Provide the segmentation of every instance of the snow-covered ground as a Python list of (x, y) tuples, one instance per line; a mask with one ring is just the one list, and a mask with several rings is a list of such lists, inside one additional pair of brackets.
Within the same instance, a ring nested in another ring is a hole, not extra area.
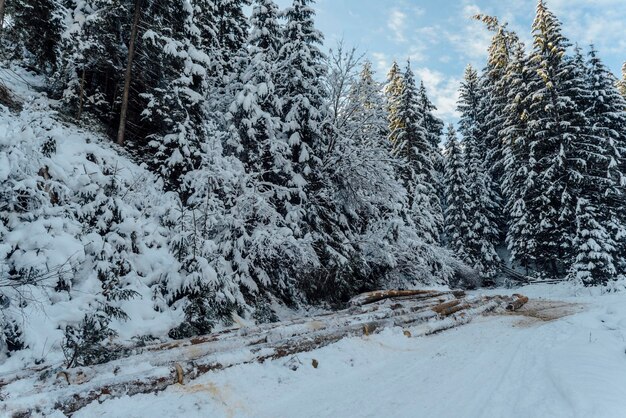
[[(530, 308), (551, 309), (520, 315), (482, 317), (468, 325), (432, 336), (415, 338), (405, 336), (403, 329), (389, 329), (372, 336), (346, 339), (327, 347), (289, 359), (235, 367), (206, 375), (183, 386), (177, 385), (158, 395), (140, 395), (92, 404), (75, 415), (79, 417), (235, 417), (276, 418), (316, 417), (589, 417), (609, 418), (626, 416), (626, 294), (594, 295), (566, 287), (545, 285), (520, 289), (532, 298)], [(314, 358), (318, 364), (317, 369), (312, 366)], [(295, 364), (299, 366), (295, 371), (290, 367)]]

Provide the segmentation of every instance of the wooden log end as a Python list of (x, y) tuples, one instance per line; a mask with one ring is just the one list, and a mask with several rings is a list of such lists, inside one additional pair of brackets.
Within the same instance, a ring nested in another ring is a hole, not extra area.
[(182, 367), (179, 363), (176, 363), (175, 365), (176, 383), (182, 385), (184, 384), (184, 375)]
[(448, 302), (442, 303), (431, 308), (432, 310), (433, 311), (439, 314), (441, 314), (445, 311), (451, 308), (461, 304), (461, 300), (454, 300)]
[(363, 327), (363, 335), (368, 336), (372, 334), (373, 334), (377, 327), (376, 324), (371, 323), (369, 324), (365, 324)]
[(518, 294), (516, 294), (512, 296), (516, 299), (507, 304), (506, 309), (507, 311), (511, 311), (513, 312), (518, 310), (522, 308), (529, 300), (529, 298), (525, 296)]

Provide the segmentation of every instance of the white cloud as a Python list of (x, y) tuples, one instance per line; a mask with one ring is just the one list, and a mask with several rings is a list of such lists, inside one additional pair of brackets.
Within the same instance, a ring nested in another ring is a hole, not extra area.
[(408, 23), (412, 23), (414, 19), (423, 15), (425, 11), (421, 8), (415, 6), (403, 4), (402, 6), (394, 7), (389, 11), (387, 22), (387, 27), (391, 32), (393, 40), (398, 43), (407, 43), (411, 34), (409, 28)]
[(391, 10), (387, 24), (387, 26), (391, 31), (393, 35), (393, 39), (397, 42), (403, 43), (407, 41), (405, 34), (406, 29), (406, 25), (407, 15), (402, 11), (396, 8)]
[(603, 54), (623, 54), (626, 49), (626, 39), (624, 35), (626, 24), (626, 0), (596, 0), (592, 1), (570, 0), (566, 1), (560, 0), (552, 0), (547, 4), (561, 20), (565, 22), (563, 29), (573, 42), (577, 42), (583, 46), (594, 43)]

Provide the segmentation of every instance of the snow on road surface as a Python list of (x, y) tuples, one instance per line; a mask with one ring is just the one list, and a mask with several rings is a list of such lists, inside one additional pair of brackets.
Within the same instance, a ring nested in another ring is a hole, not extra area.
[[(183, 386), (177, 385), (158, 395), (140, 395), (92, 404), (77, 413), (74, 417), (252, 417), (256, 418), (339, 417), (575, 417), (626, 418), (626, 294), (566, 297), (546, 286), (522, 289), (531, 296), (531, 303), (522, 314), (483, 317), (468, 325), (428, 337), (407, 337), (401, 329), (388, 329), (377, 335), (346, 339), (328, 347), (285, 360), (239, 366), (206, 375)], [(547, 300), (538, 300), (537, 296), (547, 294)], [(299, 367), (294, 371), (289, 367), (295, 364)], [(314, 358), (319, 365), (313, 368)]]

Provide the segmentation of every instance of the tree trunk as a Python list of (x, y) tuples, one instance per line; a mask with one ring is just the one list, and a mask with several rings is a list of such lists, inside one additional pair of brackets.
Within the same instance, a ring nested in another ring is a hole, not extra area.
[(130, 87), (133, 61), (135, 50), (135, 45), (140, 17), (141, 4), (141, 0), (135, 0), (135, 8), (128, 53), (128, 60), (126, 69), (124, 87), (120, 117), (120, 121), (117, 139), (118, 145), (123, 145), (124, 143), (129, 96)]
[(84, 66), (82, 70), (80, 89), (79, 100), (79, 106), (77, 116), (77, 121), (80, 121), (82, 115), (84, 100), (84, 92), (85, 84), (86, 72)]
[(2, 33), (4, 20), (5, 14), (5, 0), (0, 0), (0, 34)]

